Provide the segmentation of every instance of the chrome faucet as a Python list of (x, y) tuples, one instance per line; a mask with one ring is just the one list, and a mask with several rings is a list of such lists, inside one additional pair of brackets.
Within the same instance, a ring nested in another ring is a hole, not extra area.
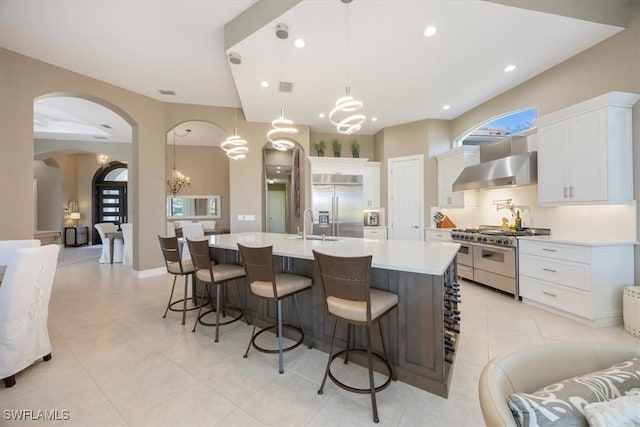
[(306, 217), (307, 212), (311, 213), (310, 214), (310, 225), (312, 230), (313, 224), (313, 210), (310, 208), (306, 208), (303, 213), (303, 240), (306, 240), (307, 236), (307, 227), (306, 229), (307, 224)]
[(498, 211), (502, 209), (506, 209), (511, 211), (511, 212), (513, 216), (517, 215), (515, 210), (516, 206), (517, 205), (513, 204), (512, 199), (505, 199), (501, 200), (494, 200), (493, 203), (496, 207), (497, 212)]

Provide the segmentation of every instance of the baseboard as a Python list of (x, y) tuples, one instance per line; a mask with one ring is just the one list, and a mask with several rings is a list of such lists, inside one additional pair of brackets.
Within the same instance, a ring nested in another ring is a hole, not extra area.
[(163, 275), (167, 273), (166, 267), (159, 267), (161, 268), (157, 268), (151, 269), (138, 271), (136, 270), (132, 270), (132, 272), (133, 276), (139, 279), (147, 278), (152, 277)]

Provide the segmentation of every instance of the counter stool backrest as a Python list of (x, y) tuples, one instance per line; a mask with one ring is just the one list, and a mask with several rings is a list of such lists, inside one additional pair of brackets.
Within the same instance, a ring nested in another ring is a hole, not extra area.
[(327, 299), (333, 297), (349, 301), (366, 302), (367, 323), (371, 321), (370, 284), (370, 276), (372, 255), (357, 257), (337, 257), (321, 253), (314, 250), (313, 253), (318, 264), (321, 277), (323, 291), (325, 296), (325, 308), (329, 311), (327, 305)]
[(178, 246), (178, 240), (176, 236), (170, 237), (166, 237), (158, 236), (159, 241), (167, 269), (171, 273), (175, 274), (176, 269), (171, 267), (176, 265), (176, 262), (179, 267), (179, 274), (189, 274), (184, 272), (181, 258)]
[(191, 258), (194, 266), (196, 270), (208, 270), (211, 272), (211, 276), (213, 279), (212, 266), (212, 260), (210, 257), (208, 239), (204, 240), (193, 240), (186, 238), (187, 243), (191, 254)]
[(242, 258), (249, 284), (257, 281), (271, 283), (273, 286), (273, 294), (277, 300), (278, 299), (278, 295), (275, 278), (275, 274), (273, 266), (272, 246), (262, 247), (250, 247), (244, 246), (238, 243), (238, 245)]

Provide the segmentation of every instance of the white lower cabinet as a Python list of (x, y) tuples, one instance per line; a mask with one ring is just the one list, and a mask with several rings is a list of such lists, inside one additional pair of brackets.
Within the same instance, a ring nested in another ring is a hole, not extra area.
[(624, 287), (633, 285), (633, 245), (596, 245), (590, 246), (519, 239), (519, 293), (525, 303), (532, 304), (595, 326), (608, 326), (621, 323), (622, 315), (622, 294)]
[(451, 241), (451, 229), (425, 228), (425, 241)]
[(387, 228), (385, 227), (365, 227), (363, 230), (363, 237), (365, 238), (386, 240), (387, 238)]

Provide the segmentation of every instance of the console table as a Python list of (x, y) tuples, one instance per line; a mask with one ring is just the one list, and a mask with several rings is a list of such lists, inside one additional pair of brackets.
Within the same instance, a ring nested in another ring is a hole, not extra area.
[(82, 226), (80, 227), (65, 227), (64, 232), (64, 247), (77, 247), (83, 245), (88, 245), (88, 226)]

